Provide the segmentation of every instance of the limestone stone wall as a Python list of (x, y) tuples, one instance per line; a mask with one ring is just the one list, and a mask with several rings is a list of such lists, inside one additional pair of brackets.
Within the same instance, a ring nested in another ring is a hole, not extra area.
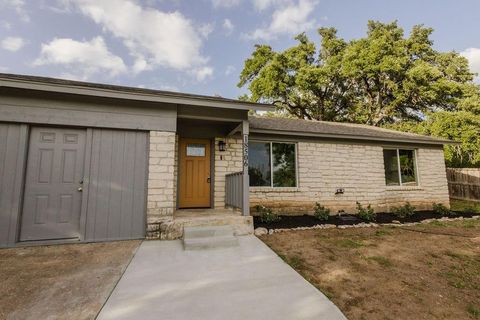
[[(419, 185), (415, 187), (386, 187), (385, 180), (383, 154), (383, 147), (376, 145), (342, 144), (310, 142), (298, 142), (298, 186), (294, 188), (272, 188), (250, 187), (250, 204), (253, 213), (254, 205), (261, 204), (272, 208), (278, 212), (295, 214), (307, 212), (313, 212), (313, 207), (316, 201), (331, 209), (333, 214), (341, 210), (354, 214), (357, 200), (364, 205), (371, 204), (377, 212), (391, 211), (392, 206), (404, 205), (407, 200), (418, 209), (430, 209), (433, 202), (449, 205), (449, 198), (443, 152), (442, 148), (422, 148), (416, 149)], [(335, 195), (336, 188), (344, 188), (344, 194)]]
[(175, 133), (171, 132), (150, 131), (149, 164), (147, 208), (147, 224), (156, 224), (167, 219), (171, 218), (176, 207), (176, 202), (175, 198), (176, 192), (176, 155), (177, 151), (176, 144), (177, 139)]
[[(242, 138), (216, 138), (215, 142), (214, 173), (214, 208), (225, 208), (225, 174), (242, 171)], [(226, 142), (226, 151), (222, 152), (218, 151), (218, 143), (221, 139)]]

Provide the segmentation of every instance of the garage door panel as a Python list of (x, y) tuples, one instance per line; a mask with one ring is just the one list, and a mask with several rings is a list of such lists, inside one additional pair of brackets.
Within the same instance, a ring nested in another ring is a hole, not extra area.
[[(120, 225), (120, 234), (130, 234), (134, 228), (133, 228), (134, 219), (134, 215), (135, 201), (134, 203), (135, 195), (134, 196), (135, 185), (134, 188), (128, 188), (124, 189), (122, 195), (120, 205), (122, 220), (126, 222)], [(135, 160), (135, 156), (136, 152), (124, 152), (123, 156), (124, 172), (124, 179), (127, 181), (135, 181), (135, 164), (139, 165), (142, 160)], [(133, 132), (127, 132), (125, 136), (125, 145), (129, 146), (136, 145), (136, 134)]]
[(148, 134), (144, 132), (98, 129), (94, 128), (91, 159), (88, 198), (86, 236), (87, 241), (138, 238), (144, 237), (145, 231), (145, 190), (147, 155), (147, 140)]
[[(123, 196), (126, 196), (129, 188), (129, 183), (124, 170), (125, 164), (125, 154), (129, 152), (125, 147), (125, 137), (128, 132), (122, 131), (114, 131), (112, 137), (112, 149), (113, 155), (111, 168), (112, 172), (110, 200), (109, 211), (108, 215), (109, 219), (107, 233), (110, 238), (117, 238), (122, 237), (120, 233), (122, 220), (122, 209), (121, 205)], [(134, 208), (130, 209), (134, 211)]]
[(143, 238), (145, 234), (146, 228), (146, 203), (147, 181), (148, 152), (148, 134), (142, 135), (136, 135), (135, 140), (135, 170), (133, 190), (132, 189), (134, 195), (132, 207), (137, 208), (134, 213), (142, 207), (143, 216), (142, 214), (143, 219), (137, 219), (135, 215), (132, 218), (132, 233), (137, 235), (141, 234)]
[(22, 199), (22, 187), (24, 176), (24, 168), (28, 137), (28, 129), (26, 125), (7, 123), (0, 123), (0, 247), (13, 245), (17, 239), (18, 224)]

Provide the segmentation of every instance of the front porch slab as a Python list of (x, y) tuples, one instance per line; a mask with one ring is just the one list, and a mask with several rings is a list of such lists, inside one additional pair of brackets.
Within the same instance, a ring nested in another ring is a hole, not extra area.
[(228, 226), (231, 226), (234, 231), (234, 234), (239, 236), (253, 234), (253, 217), (249, 216), (243, 216), (240, 212), (228, 209), (182, 209), (174, 212), (173, 216), (168, 220), (160, 222), (154, 225), (149, 225), (149, 231), (147, 235), (147, 239), (173, 240), (182, 238), (184, 227)]

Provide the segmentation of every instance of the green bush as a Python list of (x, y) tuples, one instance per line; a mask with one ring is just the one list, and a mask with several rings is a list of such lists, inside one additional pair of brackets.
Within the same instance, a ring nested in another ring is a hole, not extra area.
[(433, 211), (437, 214), (441, 215), (442, 216), (451, 216), (456, 214), (444, 205), (440, 203), (433, 203), (432, 208), (433, 206)]
[(319, 220), (326, 221), (327, 221), (330, 215), (330, 209), (327, 208), (321, 205), (320, 203), (316, 202), (314, 209), (314, 217)]
[(393, 207), (392, 209), (392, 213), (399, 218), (407, 218), (413, 216), (415, 213), (415, 207), (413, 206), (408, 202), (406, 202), (406, 204), (402, 206), (398, 207)]
[(356, 203), (357, 205), (357, 215), (362, 219), (368, 221), (375, 221), (376, 219), (376, 214), (370, 204), (365, 208), (357, 201)]
[(256, 210), (260, 215), (260, 221), (264, 223), (269, 224), (280, 220), (280, 218), (277, 214), (273, 213), (272, 209), (266, 207), (262, 205), (258, 205), (254, 208), (256, 208)]

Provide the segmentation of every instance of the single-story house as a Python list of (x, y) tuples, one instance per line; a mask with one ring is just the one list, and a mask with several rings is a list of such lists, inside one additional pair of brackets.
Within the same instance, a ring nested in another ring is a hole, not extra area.
[[(174, 238), (182, 234), (173, 231), (176, 220), (181, 226), (196, 218), (213, 221), (216, 214), (226, 221), (241, 221), (250, 231), (252, 223), (250, 209), (261, 204), (280, 212), (292, 214), (311, 212), (316, 201), (336, 211), (354, 212), (356, 200), (365, 205), (371, 204), (376, 211), (385, 211), (408, 201), (421, 210), (430, 208), (433, 202), (449, 205), (449, 199), (442, 145), (452, 141), (361, 125), (249, 116), (249, 110), (272, 111), (274, 106), (222, 98), (31, 76), (0, 74), (0, 247), (42, 242), (97, 241), (151, 237)], [(199, 211), (192, 208), (210, 208)]]

